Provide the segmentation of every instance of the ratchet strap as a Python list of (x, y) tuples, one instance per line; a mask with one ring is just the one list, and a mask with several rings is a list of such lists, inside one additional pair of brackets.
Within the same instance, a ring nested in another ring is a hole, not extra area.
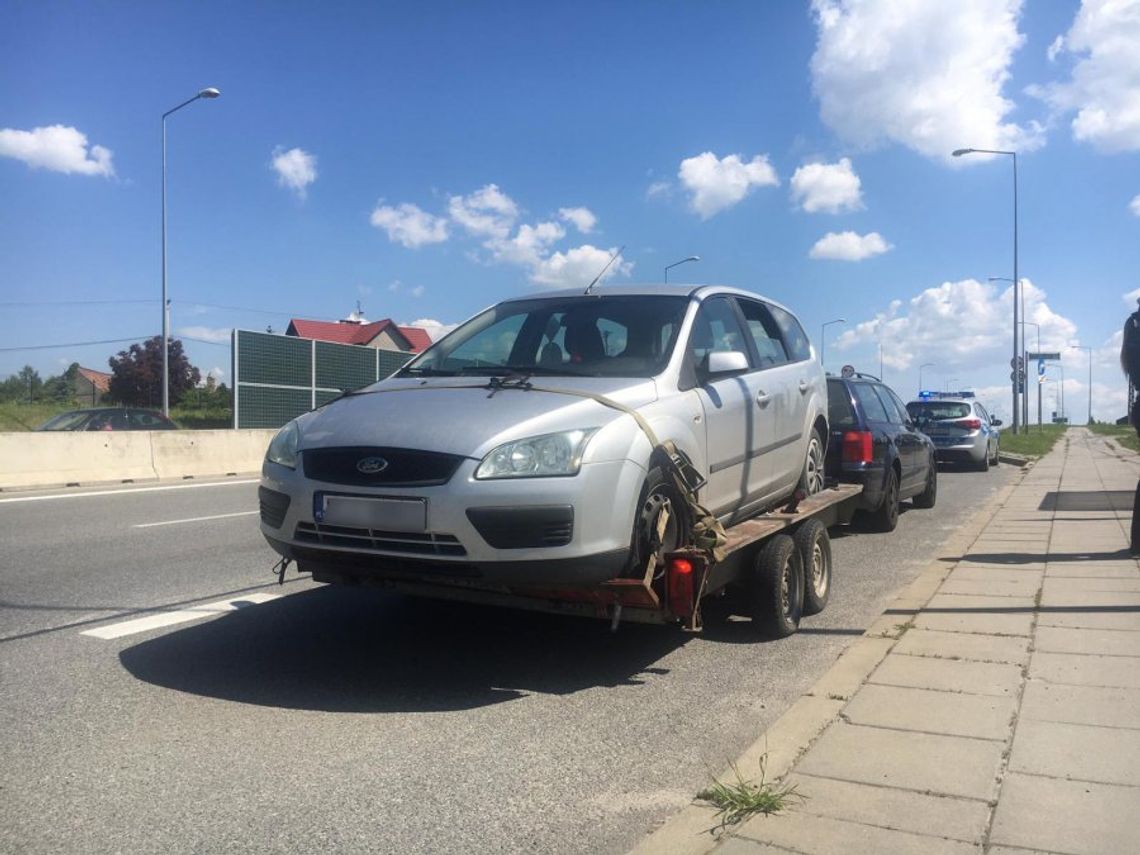
[(430, 386), (414, 386), (386, 389), (376, 389), (356, 393), (350, 392), (341, 397), (421, 390), (450, 389), (489, 389), (491, 396), (502, 390), (534, 391), (589, 399), (603, 406), (631, 416), (651, 445), (654, 454), (661, 458), (668, 478), (684, 501), (691, 521), (691, 535), (694, 547), (709, 556), (711, 562), (718, 562), (724, 559), (727, 536), (723, 526), (714, 515), (699, 503), (692, 475), (685, 472), (679, 462), (681, 456), (673, 441), (659, 439), (645, 418), (636, 410), (603, 395), (584, 391), (536, 386), (523, 376), (517, 379), (492, 377), (487, 385), (469, 385), (465, 384)]

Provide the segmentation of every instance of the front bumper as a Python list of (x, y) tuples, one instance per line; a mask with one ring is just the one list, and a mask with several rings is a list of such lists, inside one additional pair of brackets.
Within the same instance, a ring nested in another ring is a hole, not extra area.
[[(577, 476), (523, 479), (477, 480), (473, 477), (478, 461), (465, 460), (448, 483), (436, 486), (371, 488), (322, 482), (273, 463), (264, 463), (260, 492), (262, 532), (273, 549), (325, 581), (395, 579), (486, 587), (589, 587), (621, 574), (627, 560), (635, 508), (646, 474), (643, 468), (628, 460), (583, 465)], [(358, 527), (332, 526), (315, 519), (314, 500), (317, 493), (373, 498), (421, 500), (426, 521), (422, 531), (388, 531)]]

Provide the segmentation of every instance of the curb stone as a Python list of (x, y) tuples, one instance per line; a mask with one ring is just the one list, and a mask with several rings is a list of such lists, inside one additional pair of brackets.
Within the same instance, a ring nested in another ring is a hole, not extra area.
[[(798, 761), (833, 722), (839, 719), (846, 704), (907, 631), (914, 616), (928, 603), (958, 561), (951, 556), (964, 555), (998, 510), (1002, 507), (1035, 461), (1027, 461), (1019, 478), (1001, 490), (934, 551), (938, 554), (916, 578), (898, 590), (882, 614), (859, 639), (841, 653), (832, 667), (729, 766), (717, 780), (731, 779), (734, 766), (739, 769), (757, 769), (763, 757), (766, 780), (773, 784), (788, 775)], [(720, 845), (721, 837), (712, 833), (718, 824), (715, 807), (697, 800), (671, 816), (629, 851), (629, 855), (705, 855)]]

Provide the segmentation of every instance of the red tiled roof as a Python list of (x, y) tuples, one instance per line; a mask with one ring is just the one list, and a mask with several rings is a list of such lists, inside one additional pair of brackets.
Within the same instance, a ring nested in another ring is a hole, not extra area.
[(413, 353), (419, 353), (431, 345), (432, 341), (427, 331), (421, 328), (404, 326), (397, 327), (411, 345)]
[(100, 393), (108, 393), (112, 375), (108, 373), (102, 372), (87, 368), (79, 367), (78, 372), (81, 376), (88, 380)]
[(403, 339), (410, 352), (417, 353), (430, 345), (431, 341), (425, 330), (413, 327), (399, 327), (390, 318), (366, 324), (360, 324), (298, 319), (292, 319), (285, 334), (308, 339), (355, 345), (369, 345), (381, 332), (387, 331), (398, 339)]

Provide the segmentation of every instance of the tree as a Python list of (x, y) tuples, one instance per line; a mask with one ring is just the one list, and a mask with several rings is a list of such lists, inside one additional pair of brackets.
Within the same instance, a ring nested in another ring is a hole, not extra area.
[(66, 371), (56, 376), (51, 377), (43, 384), (43, 395), (46, 400), (61, 403), (73, 402), (75, 396), (75, 380), (78, 374), (79, 366), (78, 362), (73, 362)]
[[(116, 402), (128, 405), (157, 407), (162, 403), (162, 353), (161, 336), (155, 336), (140, 344), (133, 344), (130, 348), (109, 359), (112, 376), (110, 383), (110, 397)], [(182, 343), (178, 340), (172, 340), (168, 350), (169, 372), (169, 400), (172, 405), (177, 403), (189, 389), (193, 389), (200, 379), (200, 371), (191, 365), (183, 352)]]
[(29, 403), (41, 397), (43, 382), (37, 371), (29, 365), (25, 365), (19, 372), (10, 376), (0, 384), (0, 399), (7, 401), (13, 401)]

